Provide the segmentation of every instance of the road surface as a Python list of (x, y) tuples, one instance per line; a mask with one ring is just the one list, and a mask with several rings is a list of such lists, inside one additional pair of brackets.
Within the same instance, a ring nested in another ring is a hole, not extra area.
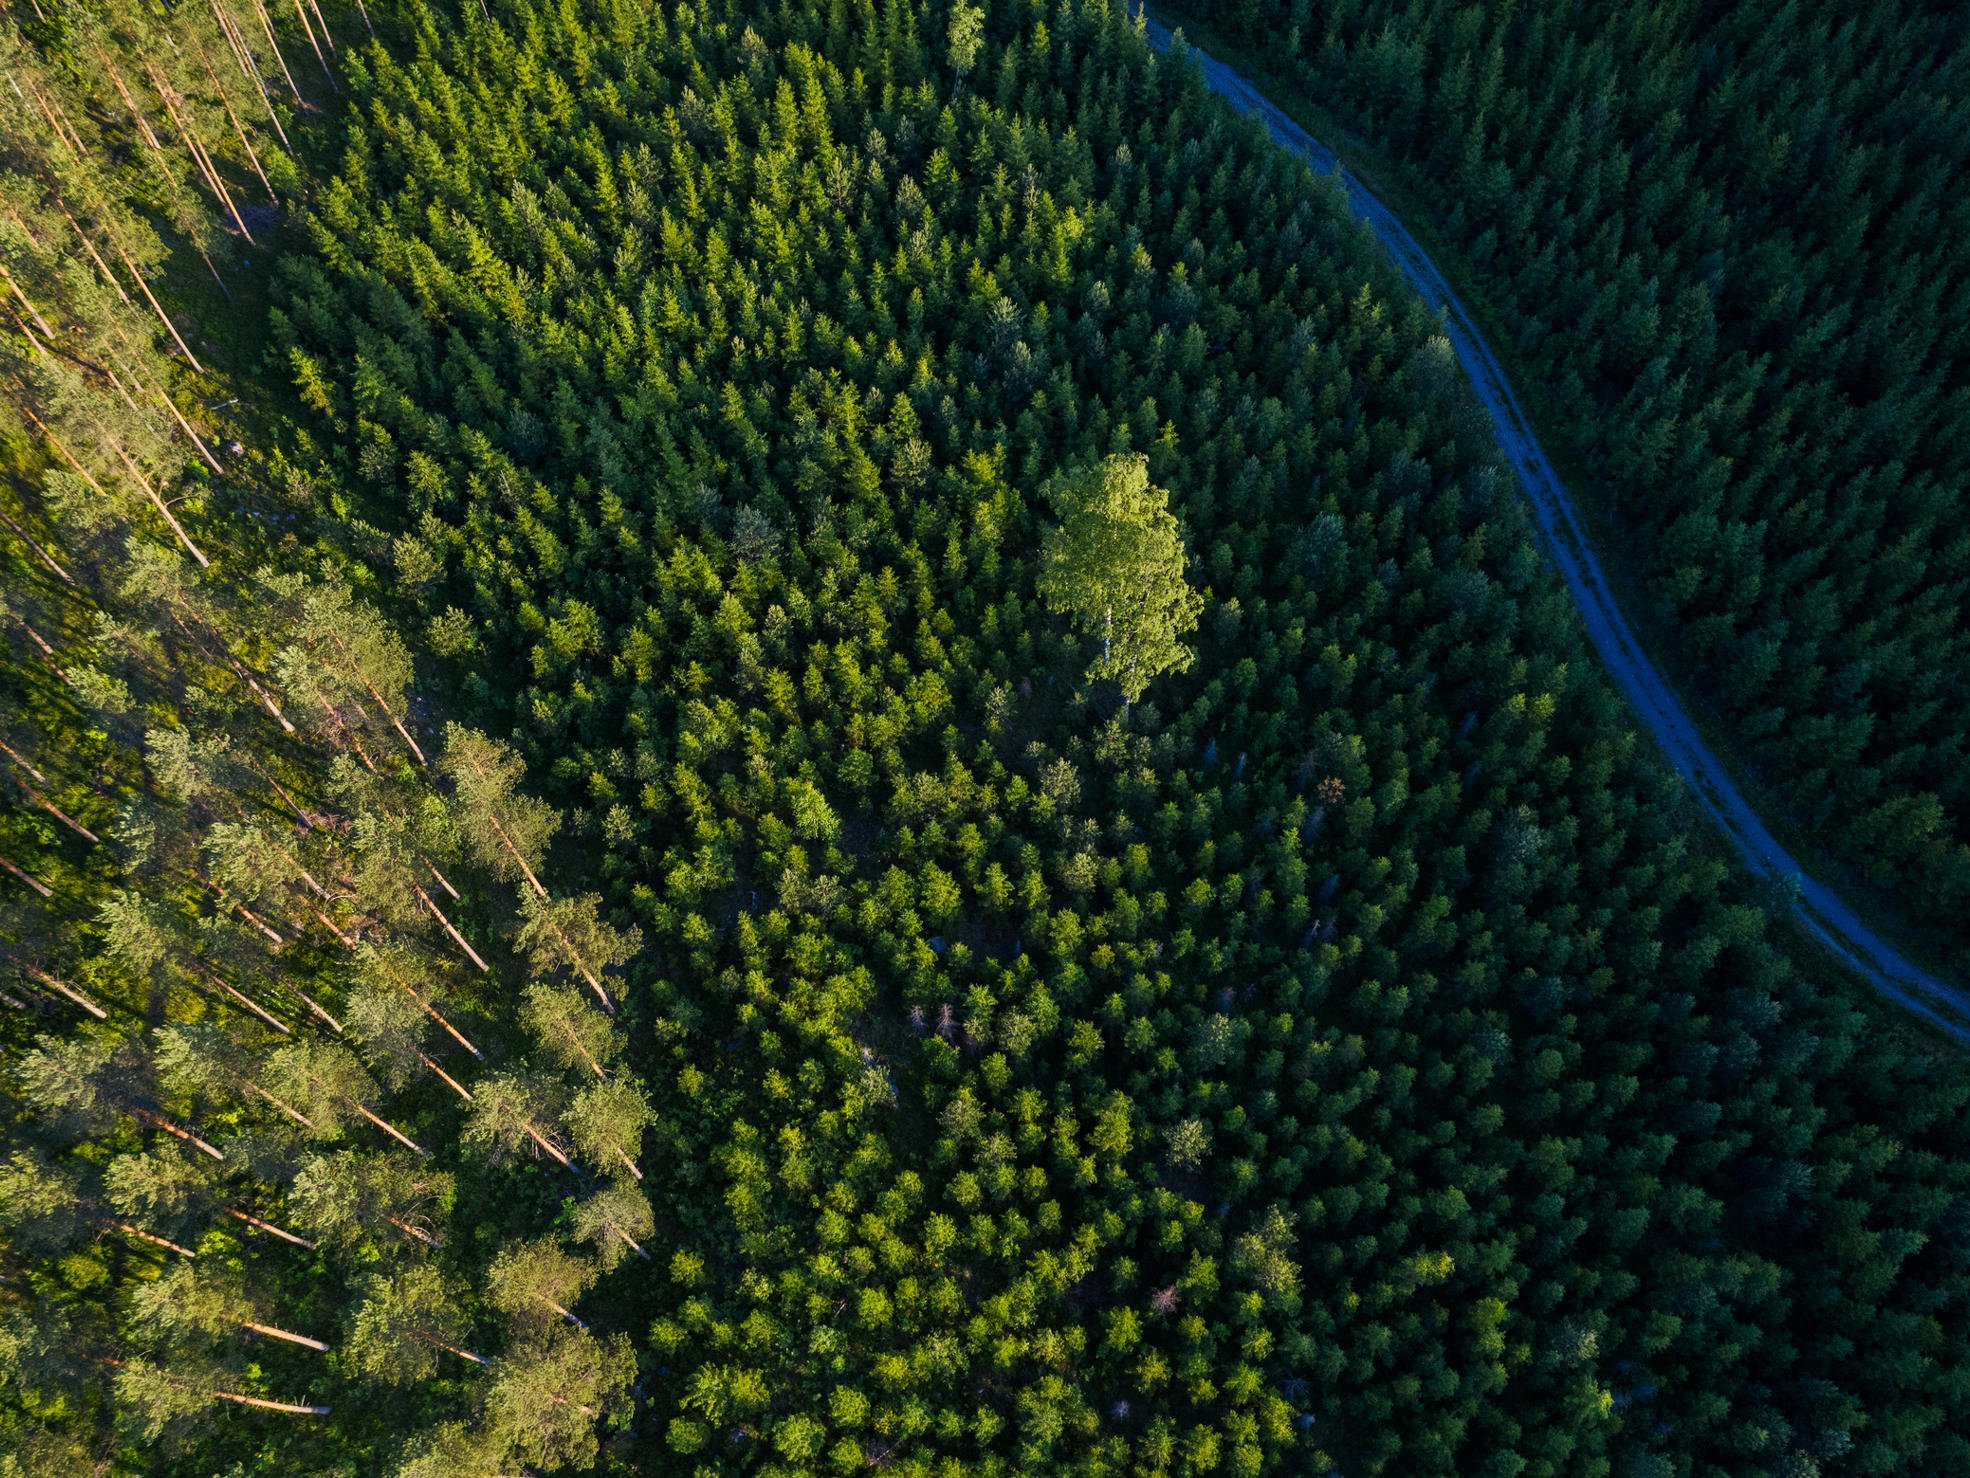
[[(1341, 165), (1337, 157), (1273, 104), (1241, 74), (1190, 45), (1189, 51), (1208, 84), (1239, 113), (1258, 117), (1279, 145), (1303, 158), (1317, 173), (1337, 175), (1349, 203), (1425, 300), (1444, 315), (1446, 332), (1530, 504), (1547, 550), (1563, 578), (1598, 653), (1662, 752), (1756, 876), (1792, 881), (1799, 921), (1831, 954), (1885, 995), (1958, 1040), (1970, 1040), (1970, 993), (1917, 967), (1867, 926), (1833, 891), (1807, 874), (1765, 827), (1644, 650), (1624, 617), (1579, 521), (1575, 507), (1527, 422), (1491, 349), (1439, 270), (1393, 213)], [(1169, 29), (1145, 17), (1150, 43), (1160, 53), (1172, 40)]]

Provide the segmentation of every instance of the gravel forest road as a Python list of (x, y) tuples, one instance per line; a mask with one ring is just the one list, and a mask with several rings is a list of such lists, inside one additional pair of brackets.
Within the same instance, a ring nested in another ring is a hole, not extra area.
[[(1318, 173), (1337, 176), (1349, 203), (1427, 302), (1442, 313), (1448, 337), (1534, 511), (1547, 551), (1564, 579), (1596, 650), (1666, 758), (1755, 875), (1794, 882), (1797, 917), (1831, 954), (1885, 995), (1958, 1040), (1970, 1040), (1970, 993), (1917, 967), (1879, 936), (1829, 888), (1809, 876), (1763, 824), (1638, 641), (1619, 606), (1564, 487), (1528, 424), (1493, 352), (1439, 270), (1394, 214), (1341, 165), (1334, 152), (1310, 136), (1241, 74), (1185, 42), (1208, 83), (1236, 112), (1259, 117), (1279, 145), (1301, 157)], [(1171, 31), (1145, 16), (1150, 42), (1159, 53), (1170, 47)]]

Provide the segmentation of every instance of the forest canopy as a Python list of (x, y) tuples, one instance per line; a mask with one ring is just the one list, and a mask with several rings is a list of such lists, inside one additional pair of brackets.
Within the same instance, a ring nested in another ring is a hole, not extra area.
[(1956, 1056), (1848, 985), (1733, 871), (1596, 666), (1435, 320), (1321, 180), (1221, 107), (1190, 64), (1108, 3), (388, 3), (352, 12), (215, 0), (203, 9), (8, 12), (5, 555), (0, 918), (0, 1472), (1011, 1474), (1800, 1474), (1970, 1470), (1970, 1088)]
[(1484, 299), (1534, 398), (1619, 521), (1633, 576), (1689, 675), (1805, 833), (1855, 878), (1886, 891), (1947, 959), (1970, 945), (1970, 541), (1961, 513), (1969, 474), (1969, 134), (1961, 114), (1970, 54), (1959, 15), (1922, 4), (1703, 5), (1684, 0), (1640, 6), (1591, 0), (1524, 6), (1504, 0), (1450, 7), (1409, 0), (1203, 0), (1174, 7), (1249, 45), (1288, 90), (1368, 140), (1430, 208), (1429, 224), (1463, 259), (1469, 296)]

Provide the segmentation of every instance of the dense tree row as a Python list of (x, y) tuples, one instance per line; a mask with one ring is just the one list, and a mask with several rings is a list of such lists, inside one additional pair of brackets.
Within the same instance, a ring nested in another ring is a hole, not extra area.
[(1970, 372), (1966, 168), (1970, 147), (1959, 101), (1970, 82), (1970, 50), (1958, 17), (1945, 7), (1816, 0), (1775, 7), (1694, 2), (1435, 5), (1424, 0), (1213, 0), (1181, 8), (1261, 51), (1280, 77), (1403, 165), (1524, 368), (1522, 379), (1636, 536), (1635, 568), (1701, 686), (1816, 839), (1958, 948), (1970, 942), (1970, 543), (1960, 514), (1970, 471), (1964, 383)]
[[(5, 1231), (0, 1444), (52, 1469), (103, 1456), (140, 1471), (848, 1473), (1874, 1473), (1966, 1467), (1970, 1093), (1950, 1056), (1797, 964), (1644, 756), (1539, 558), (1446, 342), (1320, 183), (1238, 123), (1107, 4), (488, 4), (375, 8), (384, 44), (340, 52), (342, 162), (318, 182), (264, 336), (295, 401), (264, 406), (267, 442), (216, 475), (192, 443), (82, 438), (62, 396), (10, 381), (8, 761)], [(99, 104), (105, 200), (157, 201), (133, 130)], [(165, 317), (130, 335), (199, 429), (165, 291)], [(53, 350), (95, 321), (72, 272), (43, 333)], [(77, 88), (72, 46), (33, 32), (35, 63)]]

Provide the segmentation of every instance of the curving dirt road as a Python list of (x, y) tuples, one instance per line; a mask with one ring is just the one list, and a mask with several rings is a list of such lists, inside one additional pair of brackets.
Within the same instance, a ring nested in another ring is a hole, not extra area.
[[(1238, 112), (1259, 117), (1278, 144), (1301, 157), (1317, 172), (1337, 176), (1350, 204), (1425, 300), (1443, 314), (1447, 334), (1534, 511), (1546, 548), (1563, 577), (1597, 652), (1668, 760), (1757, 876), (1794, 881), (1798, 918), (1829, 952), (1887, 996), (1958, 1040), (1970, 1040), (1970, 992), (1941, 980), (1904, 958), (1827, 887), (1808, 876), (1761, 822), (1642, 648), (1622, 614), (1564, 488), (1522, 413), (1496, 358), (1444, 277), (1397, 218), (1322, 146), (1239, 73), (1190, 45), (1207, 83)], [(1169, 48), (1172, 32), (1145, 16), (1149, 40), (1159, 53)]]

